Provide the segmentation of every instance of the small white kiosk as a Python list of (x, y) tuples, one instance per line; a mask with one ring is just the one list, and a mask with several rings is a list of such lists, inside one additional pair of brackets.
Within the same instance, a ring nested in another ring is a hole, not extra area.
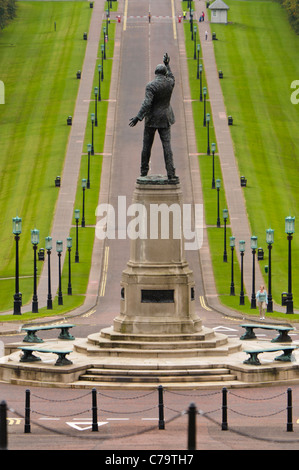
[(211, 23), (218, 23), (227, 24), (228, 21), (227, 18), (229, 7), (221, 0), (216, 0), (208, 7), (211, 11)]

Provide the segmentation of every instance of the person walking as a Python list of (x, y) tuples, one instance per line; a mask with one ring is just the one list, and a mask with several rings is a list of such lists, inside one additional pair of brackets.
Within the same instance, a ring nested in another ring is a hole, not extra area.
[(262, 284), (256, 295), (256, 299), (258, 304), (260, 316), (260, 319), (265, 319), (265, 310), (268, 302), (267, 293)]

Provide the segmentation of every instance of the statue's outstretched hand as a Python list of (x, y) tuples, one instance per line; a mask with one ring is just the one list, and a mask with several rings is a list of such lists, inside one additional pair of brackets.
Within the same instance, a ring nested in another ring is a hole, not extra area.
[(139, 120), (137, 116), (135, 117), (130, 119), (129, 125), (130, 127), (134, 127), (137, 123)]
[(170, 58), (167, 52), (166, 52), (163, 57), (163, 61), (166, 66), (169, 64), (170, 60)]

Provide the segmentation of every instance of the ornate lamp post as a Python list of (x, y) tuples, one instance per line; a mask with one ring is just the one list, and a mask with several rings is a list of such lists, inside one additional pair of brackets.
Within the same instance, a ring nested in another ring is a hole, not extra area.
[(95, 114), (93, 113), (91, 113), (91, 117), (92, 129), (92, 138), (91, 151), (91, 155), (94, 155), (94, 130)]
[(78, 263), (79, 261), (79, 246), (78, 227), (80, 215), (80, 211), (79, 209), (75, 209), (75, 213), (76, 229), (76, 244), (75, 259), (75, 263)]
[(31, 231), (31, 242), (33, 246), (34, 254), (34, 286), (32, 302), (32, 313), (38, 313), (38, 307), (37, 286), (37, 271), (36, 256), (37, 246), (39, 242), (39, 231), (38, 229), (34, 229), (32, 230)]
[(13, 314), (19, 315), (21, 312), (22, 299), (21, 295), (19, 291), (19, 245), (20, 235), (22, 231), (22, 219), (17, 216), (11, 220), (13, 220), (13, 234), (15, 235), (16, 247), (16, 252), (15, 275), (15, 286), (14, 303)]
[(224, 249), (223, 258), (223, 262), (227, 262), (227, 258), (226, 241), (226, 226), (228, 215), (228, 211), (227, 209), (223, 209), (224, 228)]
[(245, 249), (245, 242), (246, 241), (242, 240), (240, 241), (239, 242), (239, 247), (241, 258), (241, 285), (240, 296), (240, 300), (239, 304), (242, 305), (246, 304), (245, 303), (244, 293), (243, 278), (243, 261)]
[(52, 309), (53, 307), (52, 303), (51, 284), (51, 274), (50, 259), (52, 247), (52, 238), (53, 237), (49, 236), (45, 238), (45, 246), (47, 251), (48, 257), (48, 286), (47, 305), (47, 309)]
[(87, 144), (88, 156), (88, 164), (87, 181), (87, 186), (86, 186), (88, 190), (90, 187), (90, 157), (92, 150), (92, 144)]
[(210, 115), (208, 112), (206, 115), (207, 131), (207, 155), (210, 155), (210, 144), (209, 131)]
[(67, 239), (67, 247), (69, 256), (68, 257), (68, 268), (69, 266), (68, 275), (68, 295), (72, 295), (71, 275), (71, 253), (72, 243), (72, 239), (73, 238), (69, 237)]
[(293, 310), (293, 306), (292, 283), (292, 275), (291, 252), (291, 241), (293, 237), (295, 220), (295, 217), (293, 217), (289, 216), (285, 218), (285, 232), (287, 233), (288, 237), (287, 236), (288, 242), (288, 291), (286, 301), (286, 313), (294, 313)]
[(206, 124), (206, 99), (207, 91), (207, 87), (203, 87), (203, 91), (204, 103), (204, 116), (203, 125), (205, 128)]
[(203, 99), (202, 96), (203, 92), (202, 85), (202, 72), (203, 68), (202, 64), (199, 65), (200, 79), (200, 101), (201, 103)]
[(220, 194), (221, 180), (219, 179), (216, 180), (217, 198), (217, 227), (219, 228), (221, 226), (220, 221), (220, 209), (219, 196)]
[(56, 249), (58, 256), (58, 269), (59, 279), (58, 298), (58, 305), (63, 305), (62, 287), (61, 276), (61, 255), (63, 248), (63, 242), (61, 241), (56, 241)]
[(104, 77), (104, 61), (103, 63), (104, 57), (104, 46), (105, 45), (101, 44), (101, 53), (102, 61), (101, 70), (102, 68), (101, 73), (102, 71), (101, 76), (101, 81), (103, 81)]
[(214, 156), (216, 148), (216, 144), (214, 143), (211, 144), (213, 158), (212, 161), (212, 189), (215, 189), (215, 167)]
[(199, 71), (200, 73), (199, 61), (200, 45), (198, 42), (197, 47), (197, 79), (201, 78), (200, 77), (200, 75)]
[(103, 42), (104, 42), (103, 44), (104, 58), (106, 61), (106, 27), (103, 27)]
[(256, 308), (256, 304), (255, 285), (255, 257), (257, 246), (257, 238), (256, 236), (252, 236), (251, 239), (252, 259), (253, 259), (252, 266), (252, 286), (251, 305), (251, 309), (255, 309)]
[(194, 26), (193, 31), (194, 29), (194, 60), (196, 60), (196, 40), (197, 26)]
[(231, 280), (230, 291), (230, 295), (233, 296), (235, 295), (234, 278), (234, 263), (233, 259), (235, 243), (235, 237), (233, 236), (230, 237), (231, 256)]
[(270, 228), (266, 230), (266, 241), (268, 245), (268, 256), (269, 260), (268, 271), (268, 297), (267, 312), (273, 312), (272, 288), (272, 282), (271, 275), (272, 277), (271, 270), (271, 257), (272, 245), (274, 242), (274, 230)]
[(95, 124), (96, 128), (98, 126), (97, 113), (97, 101), (98, 91), (98, 87), (94, 87), (95, 101)]
[(85, 227), (85, 190), (87, 186), (87, 181), (86, 179), (82, 179), (81, 185), (82, 187), (83, 196), (82, 211), (82, 216), (81, 227)]
[(98, 96), (98, 101), (101, 101), (101, 77), (102, 71), (102, 67), (99, 63), (98, 68), (99, 78), (98, 91), (99, 89)]

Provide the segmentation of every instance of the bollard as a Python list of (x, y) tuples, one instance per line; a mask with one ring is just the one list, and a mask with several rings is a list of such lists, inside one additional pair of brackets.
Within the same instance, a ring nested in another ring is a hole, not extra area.
[(5, 401), (0, 402), (0, 450), (7, 450), (7, 445), (8, 441), (7, 436), (7, 406)]
[(224, 388), (222, 390), (222, 430), (228, 430), (227, 415), (227, 390), (228, 389)]
[(94, 387), (92, 390), (92, 431), (98, 431), (98, 426), (97, 409), (97, 401), (96, 390)]
[(158, 387), (158, 398), (159, 406), (158, 404), (159, 412), (159, 429), (165, 429), (164, 414), (163, 394), (163, 387), (164, 386), (160, 385)]
[(287, 393), (287, 432), (291, 432), (293, 431), (292, 408), (292, 389), (290, 388), (288, 388)]
[(25, 418), (24, 433), (29, 433), (31, 432), (30, 417), (30, 391), (28, 388), (25, 392)]
[(189, 405), (188, 414), (188, 450), (196, 450), (196, 415), (197, 409), (196, 411), (196, 406), (193, 402)]

